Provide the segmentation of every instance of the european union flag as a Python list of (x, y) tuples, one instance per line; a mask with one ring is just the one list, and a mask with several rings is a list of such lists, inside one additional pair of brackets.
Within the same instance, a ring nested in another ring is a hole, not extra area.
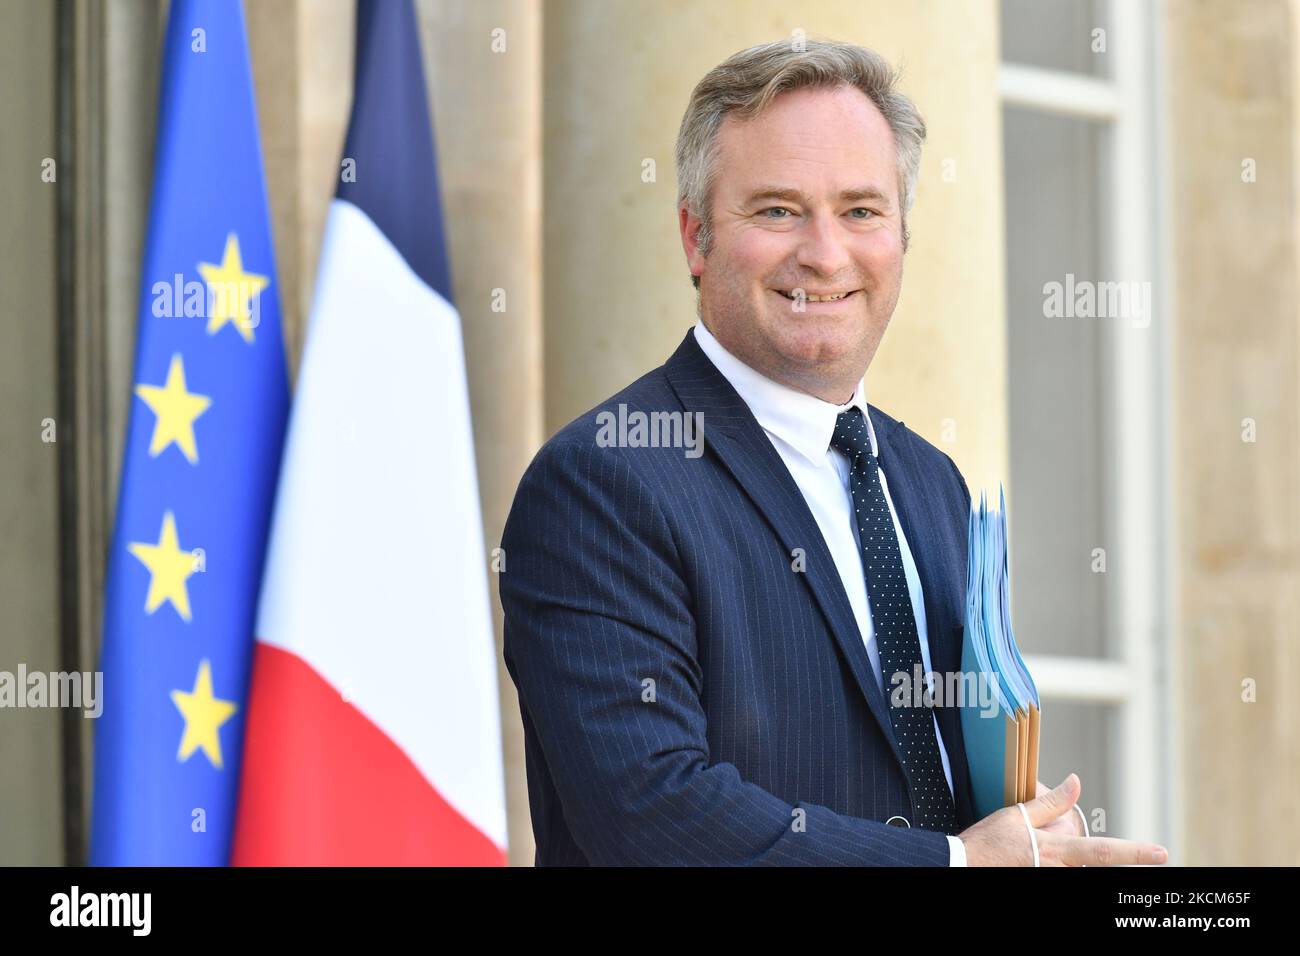
[(107, 865), (224, 865), (228, 859), (236, 801), (256, 605), (287, 412), (288, 386), (256, 113), (240, 0), (173, 0), (166, 35), (151, 210), (145, 255), (132, 403), (108, 573), (102, 664), (105, 702), (96, 737), (91, 863)]

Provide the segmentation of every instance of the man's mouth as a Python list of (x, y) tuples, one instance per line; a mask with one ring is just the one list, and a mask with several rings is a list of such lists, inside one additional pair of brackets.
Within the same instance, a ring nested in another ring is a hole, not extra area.
[(860, 290), (856, 289), (816, 294), (804, 292), (802, 296), (796, 295), (793, 290), (776, 289), (776, 291), (790, 301), (799, 301), (801, 297), (806, 303), (812, 303), (842, 301), (858, 293)]

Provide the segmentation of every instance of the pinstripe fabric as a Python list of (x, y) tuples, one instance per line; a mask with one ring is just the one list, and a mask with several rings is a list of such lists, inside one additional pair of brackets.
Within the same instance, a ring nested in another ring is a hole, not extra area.
[[(748, 408), (688, 334), (669, 361), (561, 430), (541, 449), (522, 479), (503, 535), (506, 569), (498, 578), (505, 615), (505, 662), (518, 690), (524, 727), (529, 797), (539, 865), (713, 864), (948, 865), (950, 851), (943, 833), (883, 824), (892, 816), (914, 819), (913, 800), (882, 696), (833, 561), (799, 489)], [(932, 667), (944, 673), (959, 667), (969, 493), (951, 459), (872, 406), (882, 467), (923, 581)], [(630, 411), (703, 413), (705, 453), (689, 459), (682, 448), (600, 447), (596, 414), (622, 404)], [(935, 710), (950, 753), (959, 829), (973, 823), (968, 772), (956, 710)], [(803, 549), (805, 570), (793, 570), (794, 549)]]

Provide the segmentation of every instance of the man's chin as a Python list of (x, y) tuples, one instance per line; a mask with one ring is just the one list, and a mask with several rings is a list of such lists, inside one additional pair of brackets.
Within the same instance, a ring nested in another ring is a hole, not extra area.
[(831, 370), (843, 366), (858, 349), (859, 343), (845, 340), (842, 336), (828, 335), (801, 335), (781, 339), (776, 344), (776, 349), (789, 368), (810, 372), (819, 377)]
[(792, 360), (810, 363), (824, 363), (841, 358), (860, 346), (866, 333), (864, 320), (859, 311), (855, 309), (837, 313), (826, 313), (814, 315), (809, 313), (779, 313), (773, 317), (774, 323), (772, 338), (779, 343), (780, 351)]

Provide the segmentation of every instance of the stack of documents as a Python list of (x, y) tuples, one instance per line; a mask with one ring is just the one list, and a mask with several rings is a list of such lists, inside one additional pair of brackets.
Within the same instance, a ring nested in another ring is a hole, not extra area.
[(968, 581), (961, 666), (964, 673), (960, 715), (978, 818), (1034, 797), (1038, 771), (1040, 708), (1038, 692), (1017, 648), (1010, 618), (1007, 530), (1005, 495), (1000, 487), (1000, 511), (988, 511), (982, 492), (978, 508), (971, 509), (968, 546)]

